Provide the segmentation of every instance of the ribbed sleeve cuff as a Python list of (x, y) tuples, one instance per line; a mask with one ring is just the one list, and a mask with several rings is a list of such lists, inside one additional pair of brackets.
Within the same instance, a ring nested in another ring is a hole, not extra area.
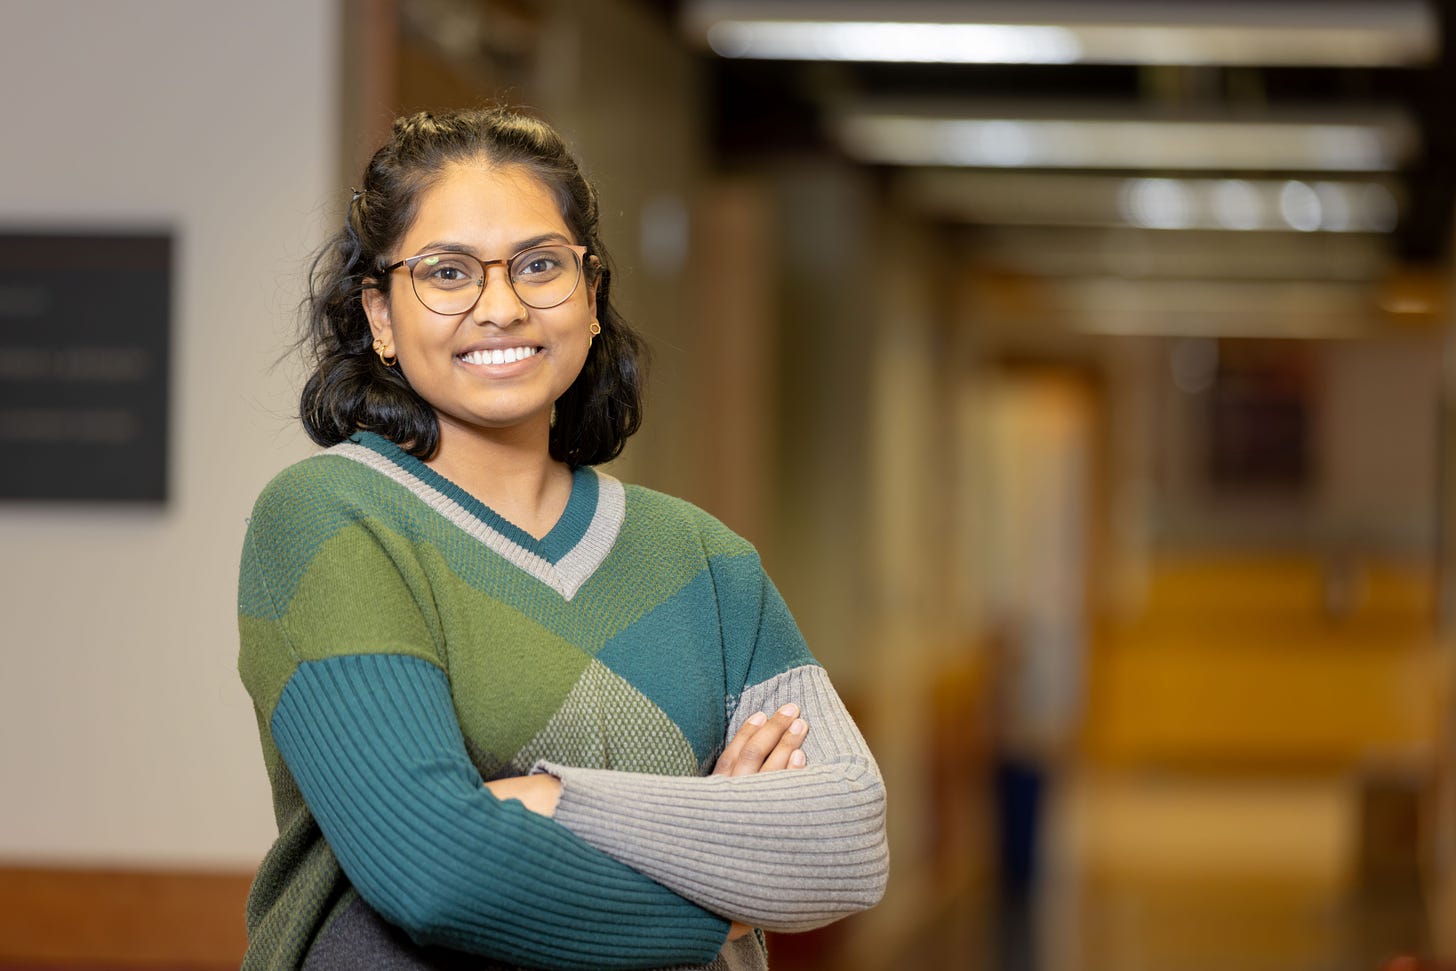
[(772, 711), (790, 700), (798, 704), (811, 727), (804, 746), (808, 767), (748, 776), (671, 777), (576, 768), (543, 761), (536, 767), (560, 778), (564, 786), (554, 818), (588, 842), (714, 912), (773, 930), (806, 930), (875, 904), (882, 895), (889, 864), (884, 832), (884, 791), (877, 767), (820, 666), (810, 665), (793, 669), (743, 693), (729, 736), (756, 710)]

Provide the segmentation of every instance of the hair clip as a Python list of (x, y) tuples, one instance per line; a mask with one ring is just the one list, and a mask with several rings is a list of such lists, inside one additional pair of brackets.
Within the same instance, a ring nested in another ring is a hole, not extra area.
[(351, 200), (351, 204), (357, 202), (364, 194), (363, 190), (351, 187), (352, 195)]

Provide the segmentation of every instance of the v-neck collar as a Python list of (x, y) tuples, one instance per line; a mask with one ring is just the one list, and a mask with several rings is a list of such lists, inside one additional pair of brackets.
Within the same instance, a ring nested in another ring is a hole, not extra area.
[(571, 493), (559, 520), (544, 537), (537, 539), (478, 500), (474, 496), (386, 438), (372, 432), (360, 432), (328, 451), (361, 462), (402, 484), (446, 518), (518, 566), (570, 599), (606, 557), (619, 532), (625, 512), (625, 496), (620, 482), (585, 465), (573, 470)]

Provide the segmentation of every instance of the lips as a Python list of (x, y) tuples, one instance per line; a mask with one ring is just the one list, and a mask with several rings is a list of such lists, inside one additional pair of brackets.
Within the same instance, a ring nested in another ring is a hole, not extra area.
[(542, 348), (531, 346), (513, 346), (515, 347), (488, 349), (476, 349), (458, 355), (459, 359), (464, 363), (476, 365), (499, 365), (515, 363), (535, 355)]

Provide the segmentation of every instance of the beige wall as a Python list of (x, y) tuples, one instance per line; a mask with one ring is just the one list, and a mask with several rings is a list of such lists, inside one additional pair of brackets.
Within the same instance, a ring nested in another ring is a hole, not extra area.
[(236, 677), (235, 566), (251, 499), (272, 474), (308, 449), (291, 415), (295, 377), (288, 365), (271, 371), (291, 327), (304, 258), (335, 213), (335, 3), (331, 0), (126, 0), (9, 0), (0, 32), (0, 84), (8, 94), (0, 111), (0, 224), (33, 228), (170, 228), (175, 233), (170, 498), (163, 508), (17, 503), (0, 505), (0, 792), (0, 860), (252, 866), (271, 838), (272, 822), (251, 709)]

